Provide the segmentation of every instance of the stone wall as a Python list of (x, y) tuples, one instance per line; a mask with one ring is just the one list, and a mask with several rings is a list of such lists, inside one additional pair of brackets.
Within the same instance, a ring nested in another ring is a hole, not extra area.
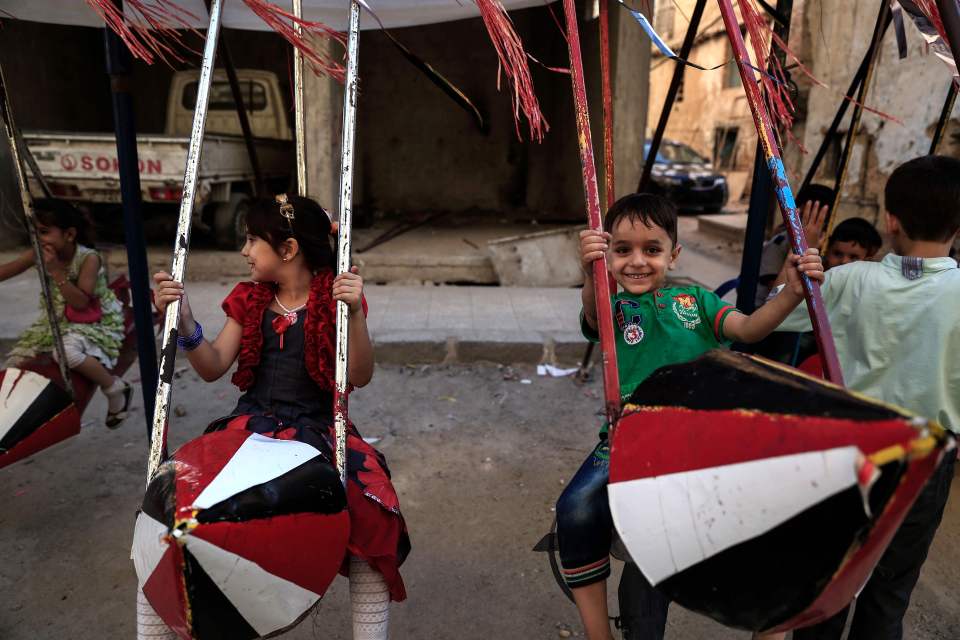
[[(927, 51), (917, 31), (908, 20), (906, 26), (909, 54), (906, 59), (899, 59), (893, 27), (887, 31), (866, 100), (867, 104), (903, 121), (897, 123), (868, 112), (863, 114), (838, 212), (839, 219), (858, 215), (879, 224), (882, 211), (882, 192), (887, 178), (896, 166), (909, 159), (928, 153), (934, 130), (951, 80), (947, 67)], [(831, 88), (811, 87), (807, 103), (807, 126), (802, 140), (813, 152), (818, 147), (846, 89), (869, 45), (878, 10), (876, 2), (840, 0), (824, 0), (808, 5), (804, 24), (810, 34), (803, 58), (810, 61), (813, 74)], [(949, 134), (959, 130), (956, 109), (948, 134), (939, 152), (960, 157), (960, 139)], [(830, 185), (833, 166), (827, 166), (818, 176)], [(798, 167), (805, 171), (812, 159), (812, 153), (800, 160)]]

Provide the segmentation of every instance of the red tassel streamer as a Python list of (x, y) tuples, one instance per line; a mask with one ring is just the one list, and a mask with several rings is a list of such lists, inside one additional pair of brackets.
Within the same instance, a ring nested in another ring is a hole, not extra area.
[(124, 5), (125, 10), (121, 11), (111, 0), (85, 0), (87, 5), (97, 13), (109, 28), (115, 32), (124, 42), (133, 56), (151, 64), (158, 59), (170, 65), (170, 59), (181, 63), (186, 62), (183, 51), (198, 53), (185, 44), (180, 30), (185, 30), (203, 38), (202, 34), (191, 26), (190, 20), (196, 22), (199, 17), (168, 0), (125, 0)]
[[(292, 45), (301, 51), (306, 62), (315, 74), (328, 76), (342, 83), (345, 79), (345, 68), (341, 61), (326, 54), (315, 44), (316, 40), (333, 40), (346, 49), (346, 36), (319, 22), (296, 18), (293, 14), (266, 0), (243, 0), (249, 9)], [(294, 27), (295, 22), (303, 29), (299, 34)]]
[(477, 6), (499, 58), (501, 67), (513, 87), (512, 97), (517, 137), (523, 138), (520, 132), (520, 112), (522, 111), (529, 124), (530, 137), (534, 140), (541, 141), (549, 126), (542, 113), (535, 93), (531, 74), (527, 61), (528, 56), (508, 14), (502, 4), (497, 0), (473, 0)]
[(773, 53), (769, 27), (751, 0), (738, 0), (743, 21), (749, 35), (749, 41), (759, 68), (766, 68), (766, 72), (759, 74), (765, 101), (770, 112), (782, 130), (789, 132), (793, 126), (795, 107), (787, 91), (786, 76), (778, 58)]
[(949, 41), (944, 24), (940, 15), (939, 10), (934, 0), (914, 0), (916, 5), (930, 22), (944, 42), (948, 43)]
[[(181, 63), (188, 62), (182, 53), (201, 53), (187, 46), (183, 39), (183, 30), (204, 38), (203, 34), (191, 26), (202, 19), (169, 0), (124, 0), (124, 12), (120, 11), (112, 0), (84, 0), (124, 42), (133, 56), (151, 64), (158, 59), (168, 64), (171, 60)], [(317, 39), (334, 40), (345, 48), (346, 36), (321, 23), (297, 18), (287, 11), (266, 0), (244, 0), (245, 4), (270, 27), (303, 53), (304, 58), (314, 73), (328, 76), (340, 82), (344, 82), (345, 68), (341, 62), (326, 54), (316, 44)], [(294, 22), (303, 27), (300, 34), (294, 28)]]

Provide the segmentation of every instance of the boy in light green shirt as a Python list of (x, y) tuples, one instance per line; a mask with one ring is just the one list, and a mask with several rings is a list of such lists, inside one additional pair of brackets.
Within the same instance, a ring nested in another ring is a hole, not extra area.
[[(826, 272), (822, 291), (846, 384), (850, 389), (899, 406), (936, 421), (955, 433), (960, 433), (960, 268), (948, 254), (960, 228), (960, 159), (928, 155), (903, 164), (893, 172), (885, 188), (886, 227), (894, 250), (879, 263), (863, 261), (840, 266)], [(954, 472), (956, 457), (951, 451), (919, 497), (858, 598), (849, 640), (901, 640), (902, 620), (928, 550), (941, 519)], [(848, 609), (822, 624), (794, 632), (794, 640), (839, 640), (844, 630)], [(797, 310), (781, 325), (780, 330), (809, 331), (809, 319)]]

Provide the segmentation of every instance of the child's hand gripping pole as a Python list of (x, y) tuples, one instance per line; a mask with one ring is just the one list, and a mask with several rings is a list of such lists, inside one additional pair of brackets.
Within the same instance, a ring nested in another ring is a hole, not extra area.
[[(595, 163), (591, 135), (577, 20), (577, 13), (574, 0), (564, 0), (571, 73), (582, 172), (589, 226), (602, 233), (602, 223)], [(596, 294), (597, 318), (603, 362), (605, 411), (609, 426), (613, 430), (620, 413), (620, 394), (614, 335), (613, 315), (611, 305), (611, 286), (605, 257), (593, 262), (593, 277)]]
[[(777, 145), (769, 113), (762, 98), (753, 67), (749, 65), (749, 57), (731, 0), (718, 0), (722, 17), (735, 57), (761, 143), (765, 153), (768, 167), (790, 240), (793, 253), (799, 256), (805, 255), (807, 247), (803, 226)], [(842, 375), (831, 330), (818, 284), (807, 277), (802, 276), (806, 301), (822, 361), (825, 377), (832, 382), (843, 386)]]
[[(208, 109), (208, 102), (221, 19), (222, 0), (212, 0), (209, 11), (210, 19), (198, 83), (196, 104), (187, 156), (171, 274), (172, 280), (180, 283), (184, 280), (197, 184), (197, 176)], [(172, 393), (172, 384), (177, 346), (178, 329), (182, 300), (178, 299), (167, 305), (165, 312), (159, 378), (156, 395), (148, 463), (147, 485), (166, 455), (168, 414)]]
[[(349, 30), (341, 148), (341, 171), (338, 228), (338, 273), (349, 272), (351, 267), (352, 187), (354, 160), (353, 162), (358, 90), (359, 18), (360, 6), (356, 0), (350, 0)], [(335, 437), (335, 460), (341, 481), (346, 487), (347, 477), (346, 454), (346, 438), (348, 413), (347, 396), (349, 307), (341, 300), (337, 305), (334, 408)]]

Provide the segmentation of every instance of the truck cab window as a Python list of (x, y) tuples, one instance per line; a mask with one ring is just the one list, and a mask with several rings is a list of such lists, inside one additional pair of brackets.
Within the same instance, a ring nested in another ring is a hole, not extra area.
[[(255, 81), (240, 81), (240, 88), (246, 110), (250, 112), (263, 111), (267, 106), (267, 93), (264, 85)], [(229, 83), (225, 81), (215, 81), (211, 84), (209, 103), (209, 110), (235, 110), (235, 104)], [(192, 111), (196, 106), (198, 82), (194, 81), (186, 84), (183, 91), (182, 104), (184, 108)]]

